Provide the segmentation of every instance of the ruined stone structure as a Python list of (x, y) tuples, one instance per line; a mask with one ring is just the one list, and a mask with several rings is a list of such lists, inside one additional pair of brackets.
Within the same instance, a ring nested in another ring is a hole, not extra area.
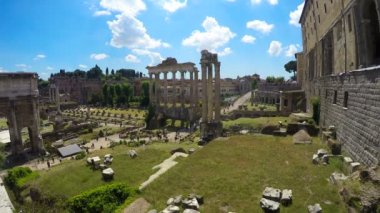
[[(203, 50), (201, 60), (200, 62), (202, 71), (202, 108), (201, 131), (201, 137), (210, 139), (221, 136), (222, 132), (221, 114), (220, 99), (220, 68), (221, 64), (218, 60), (218, 55), (210, 53), (206, 50)], [(214, 72), (212, 71), (214, 67)], [(215, 81), (215, 83), (212, 82)]]
[(83, 78), (76, 76), (71, 77), (63, 75), (57, 75), (49, 79), (50, 84), (54, 84), (59, 90), (59, 94), (65, 97), (70, 97), (69, 99), (67, 98), (60, 100), (62, 103), (72, 101), (76, 102), (80, 104), (86, 104), (90, 99), (93, 94), (101, 94), (102, 84), (100, 79), (89, 79)]
[(31, 150), (35, 153), (39, 153), (43, 152), (43, 144), (39, 129), (40, 120), (39, 113), (39, 103), (38, 79), (38, 75), (34, 73), (0, 73), (0, 117), (7, 117), (11, 141), (12, 154), (18, 155), (24, 151), (24, 145), (22, 139), (21, 130), (25, 127), (27, 127), (31, 146)]
[[(198, 71), (194, 63), (177, 63), (177, 60), (173, 58), (168, 58), (160, 64), (156, 66), (148, 66), (147, 68), (149, 72), (150, 82), (149, 86), (150, 102), (156, 109), (156, 116), (155, 120), (160, 120), (160, 115), (176, 120), (181, 120), (183, 126), (183, 121), (188, 121), (193, 124), (200, 118), (198, 95)], [(185, 85), (185, 74), (189, 72), (190, 78), (190, 93), (186, 96)], [(168, 84), (168, 74), (172, 73), (172, 87), (170, 88)], [(177, 83), (176, 75), (179, 71), (180, 75), (180, 81)], [(178, 84), (179, 84), (179, 88), (177, 89)], [(161, 78), (163, 74), (163, 80)]]
[(267, 83), (260, 83), (257, 90), (253, 91), (253, 98), (254, 102), (264, 104), (272, 104), (277, 105), (278, 111), (285, 112), (306, 111), (306, 105), (305, 94), (298, 83), (287, 83), (279, 84)]
[(313, 111), (310, 103), (311, 97), (319, 97), (321, 106), (321, 127), (335, 126), (337, 131), (337, 139), (350, 154), (355, 159), (367, 165), (377, 165), (380, 161), (380, 137), (379, 133), (380, 121), (380, 68), (375, 66), (380, 64), (380, 24), (379, 20), (380, 0), (344, 0), (340, 1), (318, 0), (307, 0), (300, 21), (302, 28), (304, 51), (296, 55), (299, 67), (298, 78), (306, 94), (308, 101), (308, 111)]

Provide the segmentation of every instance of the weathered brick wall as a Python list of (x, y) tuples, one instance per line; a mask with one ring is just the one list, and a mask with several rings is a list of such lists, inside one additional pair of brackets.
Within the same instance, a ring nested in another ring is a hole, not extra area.
[[(322, 127), (327, 127), (333, 124), (337, 129), (337, 139), (342, 143), (344, 148), (354, 159), (367, 165), (378, 165), (380, 162), (380, 67), (377, 68), (350, 72), (340, 76), (332, 76), (324, 77), (318, 80), (317, 85), (321, 90), (320, 99), (321, 97), (321, 123)], [(348, 104), (346, 109), (344, 106), (344, 92), (348, 92)], [(335, 90), (337, 93), (336, 104), (334, 104), (334, 96)]]

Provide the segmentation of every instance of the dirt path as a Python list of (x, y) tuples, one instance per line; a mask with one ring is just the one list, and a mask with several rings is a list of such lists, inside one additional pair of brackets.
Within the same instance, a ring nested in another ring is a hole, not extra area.
[(0, 177), (0, 212), (3, 213), (12, 213), (14, 208), (9, 197), (2, 180)]
[(188, 154), (180, 153), (178, 153), (178, 152), (174, 154), (169, 158), (164, 161), (160, 164), (155, 166), (151, 169), (154, 169), (152, 170), (159, 169), (156, 173), (150, 176), (149, 179), (140, 185), (139, 190), (142, 190), (156, 179), (178, 163), (179, 162), (173, 161), (178, 157), (188, 157)]
[(248, 101), (251, 97), (251, 92), (249, 92), (247, 93), (236, 100), (231, 107), (227, 107), (223, 109), (222, 110), (222, 114), (228, 114), (228, 113), (238, 109), (240, 105), (241, 105)]

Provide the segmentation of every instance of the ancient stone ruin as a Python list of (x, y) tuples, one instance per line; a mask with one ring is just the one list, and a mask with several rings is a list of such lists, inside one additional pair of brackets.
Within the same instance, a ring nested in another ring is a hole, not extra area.
[[(206, 50), (203, 50), (202, 53), (201, 61), (200, 61), (202, 69), (202, 92), (202, 108), (201, 131), (201, 137), (210, 139), (221, 136), (222, 132), (221, 114), (220, 103), (220, 66), (221, 64), (218, 60), (218, 55), (210, 53)], [(214, 76), (213, 73), (213, 66), (214, 68)]]
[(24, 146), (21, 133), (21, 130), (26, 127), (28, 130), (32, 152), (36, 153), (40, 153), (44, 150), (42, 139), (39, 130), (40, 119), (39, 112), (39, 101), (38, 82), (38, 75), (34, 73), (0, 73), (0, 117), (4, 116), (7, 118), (7, 122), (10, 134), (12, 155), (21, 154), (24, 150)]

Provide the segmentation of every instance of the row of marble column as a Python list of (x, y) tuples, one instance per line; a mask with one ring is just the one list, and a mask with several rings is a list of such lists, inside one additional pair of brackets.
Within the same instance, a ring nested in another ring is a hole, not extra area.
[[(209, 63), (205, 63), (201, 62), (202, 70), (202, 122), (210, 123), (211, 122), (220, 122), (220, 112), (221, 114), (220, 103), (220, 62)], [(215, 76), (213, 76), (213, 65), (215, 68)], [(215, 83), (213, 82), (215, 78)]]
[[(164, 107), (168, 108), (169, 101), (168, 86), (169, 88), (168, 81), (168, 73), (171, 72), (172, 74), (172, 97), (173, 95), (172, 104), (174, 108), (179, 101), (183, 109), (185, 106), (185, 100), (186, 100), (185, 96), (186, 90), (185, 91), (186, 84), (185, 75), (188, 71), (190, 75), (190, 107), (198, 107), (198, 70), (194, 69), (196, 70), (184, 71), (170, 71), (153, 73), (149, 73), (150, 82), (149, 87), (149, 91), (151, 103), (157, 106), (161, 106), (161, 101), (163, 101)], [(180, 72), (180, 100), (177, 100), (177, 84), (176, 73)], [(164, 77), (161, 81), (160, 76), (162, 73)], [(162, 89), (163, 87), (163, 100), (161, 95)]]

